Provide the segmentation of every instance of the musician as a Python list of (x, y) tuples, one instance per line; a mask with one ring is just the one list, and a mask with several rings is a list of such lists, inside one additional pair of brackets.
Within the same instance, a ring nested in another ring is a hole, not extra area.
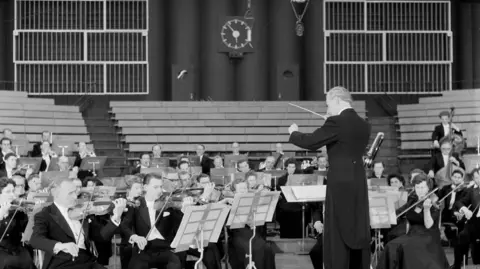
[(158, 216), (160, 209), (155, 207), (155, 201), (161, 197), (162, 193), (163, 180), (161, 175), (150, 173), (144, 179), (145, 197), (139, 198), (140, 206), (128, 211), (121, 225), (123, 235), (126, 236), (131, 244), (135, 244), (133, 254), (128, 267), (132, 269), (148, 269), (154, 267), (172, 269), (181, 269), (181, 263), (179, 257), (171, 251), (170, 245), (175, 236), (175, 232), (178, 228), (181, 221), (182, 215), (178, 209), (172, 208), (165, 209), (156, 223), (155, 221)]
[[(449, 264), (441, 244), (439, 227), (438, 225), (440, 213), (440, 209), (435, 204), (435, 199), (433, 195), (427, 196), (427, 195), (433, 187), (429, 180), (423, 173), (415, 177), (412, 181), (415, 190), (415, 194), (409, 197), (406, 208), (413, 207), (407, 211), (406, 217), (410, 225), (407, 234), (401, 236), (391, 241), (386, 245), (384, 250), (379, 259), (377, 269), (399, 268), (400, 263), (402, 269), (418, 269), (420, 264), (422, 268), (438, 268), (449, 269)], [(397, 211), (397, 214), (402, 213)]]
[(205, 174), (200, 174), (197, 178), (197, 186), (204, 189), (202, 194), (200, 195), (199, 199), (199, 203), (202, 204), (207, 204), (211, 202), (217, 202), (223, 199), (222, 194), (220, 191), (215, 189), (215, 185), (211, 180), (209, 175)]
[(1, 162), (3, 166), (3, 158), (9, 153), (13, 153), (12, 148), (12, 140), (9, 138), (5, 137), (0, 140), (1, 148), (0, 157), (2, 160)]
[[(280, 226), (280, 238), (302, 238), (302, 232), (305, 227), (302, 227), (302, 203), (288, 203), (283, 193), (281, 193), (276, 209), (276, 219)], [(279, 178), (278, 177), (277, 191), (281, 191), (281, 186), (285, 186), (287, 182), (289, 176), (295, 174), (302, 174), (301, 170), (297, 169), (297, 161), (293, 158), (289, 158), (285, 163), (287, 173)]]
[(48, 131), (43, 131), (42, 134), (41, 140), (39, 140), (43, 142), (34, 143), (33, 149), (31, 153), (31, 157), (41, 157), (43, 156), (42, 151), (42, 146), (45, 141), (49, 143), (52, 142), (51, 139), (51, 133)]
[(234, 142), (232, 145), (232, 155), (240, 155), (240, 147), (238, 142)]
[(214, 157), (214, 162), (213, 160), (214, 167), (215, 169), (224, 168), (223, 163), (223, 161), (222, 157), (217, 155), (217, 156)]
[(460, 269), (463, 262), (463, 257), (468, 253), (469, 243), (475, 243), (477, 239), (480, 239), (480, 212), (479, 208), (480, 204), (480, 169), (477, 168), (472, 171), (473, 179), (475, 183), (473, 187), (466, 189), (466, 191), (461, 199), (455, 203), (454, 210), (457, 210), (464, 215), (467, 222), (464, 226), (463, 230), (459, 233), (456, 246), (454, 246), (454, 263), (451, 269)]
[(250, 171), (250, 166), (248, 162), (248, 159), (244, 158), (246, 159), (239, 160), (237, 165), (238, 169), (239, 172), (246, 173)]
[(326, 269), (370, 268), (370, 241), (371, 241), (366, 173), (363, 164), (363, 156), (369, 140), (372, 127), (352, 109), (352, 98), (348, 90), (342, 87), (335, 87), (327, 93), (328, 114), (330, 115), (322, 127), (309, 134), (299, 133), (297, 124), (292, 124), (289, 128), (290, 137), (289, 142), (295, 145), (308, 150), (316, 150), (326, 145), (328, 150), (329, 157), (328, 186), (325, 205), (324, 240), (324, 261)]
[(96, 263), (95, 255), (90, 251), (91, 245), (90, 241), (99, 241), (110, 242), (116, 229), (120, 223), (122, 214), (126, 205), (125, 199), (118, 199), (114, 201), (115, 207), (113, 210), (113, 215), (108, 223), (102, 227), (95, 219), (88, 216), (81, 227), (82, 222), (69, 216), (69, 209), (75, 206), (77, 199), (76, 187), (71, 179), (62, 179), (53, 187), (52, 192), (54, 203), (46, 207), (34, 216), (35, 221), (33, 229), (33, 233), (30, 239), (30, 243), (33, 248), (43, 250), (45, 253), (43, 269), (52, 268), (105, 268)]
[(453, 123), (450, 127), (450, 119), (451, 121), (450, 113), (447, 111), (442, 111), (439, 115), (440, 120), (441, 118), (441, 124), (435, 126), (434, 130), (432, 133), (432, 139), (434, 147), (435, 148), (440, 148), (441, 146), (439, 142), (440, 142), (442, 138), (448, 136), (451, 130), (452, 129), (454, 133), (459, 135), (462, 136), (462, 133), (459, 127), (458, 127), (454, 124)]
[(39, 175), (40, 174), (31, 174), (27, 179), (28, 193), (27, 197), (28, 200), (32, 200), (34, 195), (41, 189), (41, 179)]
[(319, 154), (316, 159), (313, 159), (311, 165), (303, 169), (303, 173), (308, 174), (313, 174), (315, 170), (316, 171), (324, 172), (326, 175), (326, 173), (328, 170), (328, 156), (324, 154)]
[[(135, 203), (133, 204), (127, 205), (127, 212), (133, 210), (140, 205), (139, 199), (143, 193), (143, 178), (136, 176), (133, 176), (126, 178), (127, 192), (127, 201)], [(131, 259), (133, 251), (133, 248), (131, 244), (128, 243), (129, 239), (126, 234), (122, 233), (124, 232), (121, 226), (119, 230), (121, 236), (120, 253), (121, 265), (122, 269), (127, 269)]]
[(379, 161), (375, 162), (374, 161), (373, 169), (373, 173), (371, 173), (370, 178), (382, 179), (386, 179), (386, 175), (384, 173), (385, 168), (385, 164), (382, 162), (377, 162)]
[(189, 173), (190, 171), (190, 163), (187, 161), (181, 160), (178, 165), (178, 170), (179, 172), (182, 171)]
[(452, 184), (444, 187), (438, 191), (438, 195), (440, 199), (445, 197), (445, 206), (442, 212), (442, 223), (450, 223), (455, 225), (456, 231), (449, 225), (445, 225), (445, 235), (454, 247), (456, 245), (457, 233), (463, 230), (464, 223), (458, 220), (462, 214), (459, 212), (454, 210), (454, 204), (460, 201), (467, 192), (464, 187), (464, 170), (457, 169), (452, 172), (451, 178)]
[(4, 164), (0, 169), (0, 177), (3, 177), (12, 178), (16, 171), (17, 163), (17, 156), (13, 153), (7, 153), (4, 157)]
[(14, 191), (18, 199), (19, 198), (24, 198), (24, 197), (26, 193), (26, 189), (25, 178), (19, 175), (14, 175), (12, 178), (12, 179), (15, 183), (15, 191)]
[[(232, 269), (243, 269), (247, 267), (248, 263), (248, 259), (245, 255), (249, 253), (249, 241), (253, 234), (251, 229), (247, 224), (246, 227), (238, 229), (230, 229), (229, 231), (230, 237), (228, 253), (229, 251), (229, 261)], [(257, 269), (275, 269), (275, 255), (271, 247), (266, 243), (266, 230), (264, 226), (257, 226), (255, 236), (252, 241), (252, 252), (253, 256), (252, 259), (255, 263)], [(253, 190), (252, 185), (247, 183), (249, 178), (256, 178), (256, 172), (252, 171), (246, 173), (245, 177), (240, 179), (236, 178), (232, 184), (232, 190), (236, 193), (243, 193), (251, 191), (262, 191), (260, 190)]]
[(199, 156), (200, 160), (200, 165), (202, 168), (202, 173), (206, 174), (210, 174), (210, 169), (214, 167), (213, 164), (212, 160), (206, 155), (205, 154), (205, 146), (200, 144), (198, 144), (196, 150), (197, 156)]
[(50, 142), (48, 141), (43, 141), (41, 145), (41, 154), (42, 160), (39, 171), (41, 172), (48, 171), (52, 158), (56, 158), (59, 156), (53, 151), (52, 151)]
[(161, 157), (162, 151), (162, 146), (159, 144), (157, 144), (152, 147), (152, 157), (155, 158), (161, 158), (162, 156)]
[(8, 139), (14, 140), (15, 138), (15, 137), (11, 129), (7, 128), (5, 128), (2, 133), (3, 133), (3, 137), (10, 138)]
[(135, 168), (134, 167), (130, 174), (134, 175), (140, 173), (142, 168), (145, 169), (150, 167), (151, 161), (150, 155), (148, 153), (144, 153), (141, 155), (140, 162)]
[(89, 150), (85, 142), (78, 142), (78, 153), (75, 154), (75, 161), (73, 166), (79, 168), (81, 167), (82, 162), (84, 158), (91, 157), (96, 157), (96, 155), (93, 151)]
[(35, 267), (31, 256), (27, 249), (23, 247), (21, 240), (23, 231), (24, 232), (28, 222), (28, 215), (21, 210), (12, 210), (11, 203), (16, 197), (14, 192), (15, 186), (15, 182), (6, 178), (0, 178), (0, 234), (2, 238), (0, 242), (0, 269), (8, 269), (12, 268), (25, 269), (34, 269)]
[(452, 149), (452, 145), (448, 137), (444, 137), (440, 142), (440, 146), (441, 152), (436, 152), (432, 157), (429, 164), (430, 169), (428, 175), (428, 176), (433, 178), (438, 171), (447, 165), (449, 161), (456, 166), (465, 169), (464, 163), (460, 159), (458, 154), (454, 152), (450, 155)]
[(262, 172), (266, 171), (270, 171), (274, 169), (275, 161), (275, 157), (273, 156), (268, 156), (265, 160), (265, 162), (261, 163), (258, 171)]

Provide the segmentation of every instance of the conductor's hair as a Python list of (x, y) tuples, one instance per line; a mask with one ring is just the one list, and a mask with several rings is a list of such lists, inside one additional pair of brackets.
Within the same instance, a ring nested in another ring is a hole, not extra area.
[(351, 104), (353, 101), (352, 97), (350, 93), (345, 87), (341, 86), (336, 86), (328, 91), (327, 96), (328, 99), (338, 98), (343, 101)]

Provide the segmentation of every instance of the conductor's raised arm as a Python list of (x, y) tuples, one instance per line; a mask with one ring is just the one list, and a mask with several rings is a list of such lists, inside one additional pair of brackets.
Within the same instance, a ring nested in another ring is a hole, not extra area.
[(298, 127), (294, 124), (289, 129), (290, 135), (289, 142), (301, 148), (309, 150), (314, 151), (326, 145), (334, 142), (337, 140), (338, 130), (338, 126), (335, 120), (335, 117), (329, 117), (326, 121), (323, 126), (317, 129), (312, 133), (308, 134), (304, 133), (298, 131)]

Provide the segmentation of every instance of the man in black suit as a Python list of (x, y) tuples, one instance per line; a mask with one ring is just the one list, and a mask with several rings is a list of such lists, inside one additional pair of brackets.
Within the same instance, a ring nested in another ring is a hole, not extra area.
[(31, 157), (41, 157), (43, 156), (42, 151), (42, 143), (45, 141), (49, 141), (47, 142), (52, 143), (51, 138), (51, 133), (48, 131), (43, 131), (41, 141), (34, 144), (33, 149), (31, 153)]
[(435, 126), (434, 130), (432, 133), (432, 137), (433, 145), (436, 149), (440, 148), (440, 143), (439, 143), (442, 138), (449, 134), (449, 132), (453, 129), (454, 133), (459, 135), (463, 135), (460, 129), (454, 124), (453, 123), (451, 127), (450, 125), (450, 113), (447, 111), (442, 111), (439, 115), (440, 120), (441, 118), (441, 124)]
[(205, 154), (205, 146), (201, 144), (198, 144), (196, 150), (197, 156), (199, 156), (200, 161), (200, 165), (202, 168), (202, 173), (205, 174), (209, 175), (210, 173), (210, 169), (214, 167), (212, 159), (211, 159), (206, 155)]
[(290, 142), (302, 148), (314, 151), (326, 145), (330, 166), (327, 174), (328, 182), (325, 205), (324, 242), (324, 261), (325, 269), (370, 269), (370, 243), (371, 239), (370, 228), (368, 194), (366, 176), (363, 161), (363, 157), (371, 132), (371, 126), (351, 108), (352, 99), (348, 90), (342, 87), (335, 87), (328, 92), (326, 100), (328, 108), (328, 117), (323, 126), (310, 134), (299, 133), (297, 124), (292, 124), (289, 128)]
[(463, 257), (468, 253), (469, 245), (476, 242), (480, 237), (480, 218), (479, 214), (480, 198), (480, 169), (478, 167), (472, 171), (473, 180), (475, 185), (465, 190), (465, 194), (460, 200), (455, 203), (454, 208), (463, 214), (468, 221), (465, 225), (463, 230), (458, 235), (457, 243), (454, 247), (454, 263), (451, 269), (461, 269), (463, 262)]
[(115, 207), (113, 211), (113, 215), (108, 223), (102, 227), (93, 217), (89, 216), (83, 221), (73, 218), (69, 214), (69, 209), (73, 208), (77, 201), (77, 189), (75, 183), (70, 179), (63, 179), (56, 183), (52, 190), (52, 194), (54, 198), (54, 203), (44, 208), (40, 212), (35, 215), (34, 220), (33, 232), (29, 242), (34, 249), (39, 249), (45, 252), (43, 269), (51, 268), (82, 269), (90, 268), (93, 269), (105, 268), (96, 262), (96, 258), (91, 241), (99, 241), (110, 242), (116, 230), (120, 223), (122, 213), (126, 206), (126, 199), (118, 199), (114, 201)]
[(129, 243), (134, 244), (134, 250), (128, 268), (135, 269), (148, 269), (153, 267), (171, 269), (180, 269), (182, 265), (178, 256), (171, 251), (170, 245), (174, 238), (180, 224), (183, 215), (180, 210), (172, 208), (166, 209), (158, 219), (161, 208), (156, 207), (155, 202), (162, 194), (163, 179), (161, 175), (153, 174), (148, 174), (144, 180), (145, 197), (138, 198), (140, 205), (132, 210), (127, 211), (121, 225), (122, 235), (129, 239)]
[(454, 152), (451, 157), (449, 157), (452, 149), (452, 145), (448, 137), (445, 137), (439, 142), (441, 151), (435, 152), (430, 161), (429, 166), (429, 171), (428, 176), (433, 178), (437, 172), (441, 169), (446, 166), (449, 160), (455, 165), (465, 170), (465, 165), (460, 159), (458, 154)]

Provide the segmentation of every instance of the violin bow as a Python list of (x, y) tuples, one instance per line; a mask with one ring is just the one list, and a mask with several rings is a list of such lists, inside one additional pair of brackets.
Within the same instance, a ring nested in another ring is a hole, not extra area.
[(291, 103), (287, 103), (290, 105), (298, 108), (313, 114), (322, 118), (325, 120), (328, 118), (324, 115), (322, 115), (313, 111), (298, 105)]
[(415, 203), (399, 214), (397, 216), (398, 219), (400, 217), (425, 200), (431, 195), (435, 193), (439, 188), (437, 187), (432, 191), (426, 194), (424, 198), (420, 199)]
[(446, 198), (453, 194), (454, 191), (458, 189), (464, 185), (465, 185), (465, 182), (464, 182), (460, 184), (453, 189), (448, 193), (441, 199), (437, 202), (439, 203), (443, 202)]
[[(1, 237), (0, 238), (0, 242), (2, 242), (6, 233), (14, 218), (20, 208), (20, 206), (18, 206), (15, 210), (5, 229)], [(19, 204), (21, 205), (21, 204), (24, 199), (23, 197), (22, 199), (21, 199)]]

